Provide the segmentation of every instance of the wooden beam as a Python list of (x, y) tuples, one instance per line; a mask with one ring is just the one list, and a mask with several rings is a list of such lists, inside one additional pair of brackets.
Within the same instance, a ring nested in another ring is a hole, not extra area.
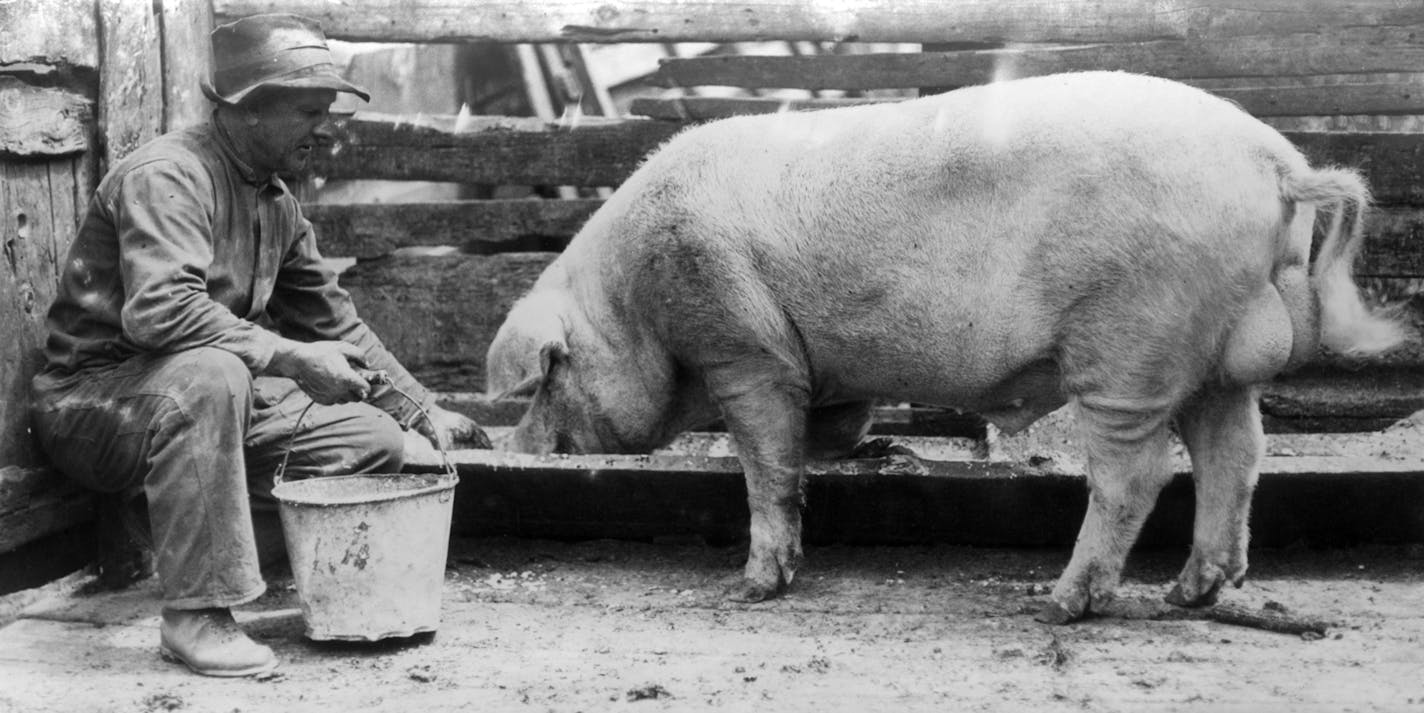
[(90, 147), (91, 125), (93, 118), (93, 103), (82, 96), (66, 90), (32, 87), (0, 75), (0, 156), (27, 158), (59, 156), (87, 151)]
[(211, 55), (209, 34), (214, 26), (211, 0), (162, 0), (161, 5), (161, 30), (164, 106), (163, 131), (170, 131), (207, 123), (211, 107), (209, 101), (201, 93), (199, 81), (211, 74)]
[[(479, 254), (530, 251), (559, 251), (603, 203), (598, 199), (553, 200), (513, 199), (383, 204), (306, 204), (302, 211), (316, 226), (323, 255), (330, 257), (372, 258), (388, 254), (401, 247), (459, 246), (463, 252)], [(1355, 272), (1358, 277), (1424, 278), (1424, 218), (1424, 208), (1386, 205), (1374, 208), (1367, 223), (1368, 238)]]
[(891, 5), (879, 0), (756, 0), (750, 3), (727, 0), (636, 0), (614, 3), (585, 0), (545, 0), (536, 7), (523, 0), (432, 0), (426, 1), (352, 0), (336, 5), (321, 0), (218, 0), (214, 5), (220, 17), (236, 17), (260, 12), (287, 11), (316, 18), (331, 37), (355, 41), (436, 42), (492, 41), (499, 42), (741, 42), (779, 40), (886, 41), (915, 42), (965, 36), (1023, 40), (1185, 37), (1190, 15), (1183, 0), (1144, 4), (1134, 0), (1099, 0), (1086, 4), (1048, 0), (1005, 2), (1001, 0), (899, 0)]
[(480, 253), (548, 250), (559, 251), (603, 202), (597, 199), (547, 200), (539, 199), (510, 199), (416, 203), (378, 204), (310, 204), (303, 206), (303, 213), (315, 224), (323, 256), (369, 258), (388, 254), (397, 248), (427, 246), (459, 246), (466, 253)]
[(1339, 74), (1417, 72), (1424, 63), (1424, 44), (1417, 39), (1424, 25), (1327, 27), (1318, 32), (1228, 38), (942, 52), (829, 55), (810, 57), (738, 55), (717, 55), (663, 60), (648, 82), (665, 87), (726, 86), (740, 87), (862, 90), (984, 84), (996, 77), (1022, 77), (1085, 70), (1119, 70), (1172, 78), (1255, 77), (1290, 77)]
[(545, 0), (533, 6), (525, 0), (354, 0), (335, 3), (325, 0), (216, 0), (215, 10), (221, 21), (262, 12), (294, 12), (318, 19), (329, 36), (344, 40), (400, 42), (644, 42), (857, 41), (861, 42), (1040, 41), (1080, 42), (1182, 39), (1202, 34), (1229, 36), (1312, 31), (1322, 26), (1405, 25), (1424, 21), (1424, 7), (1395, 0), (1256, 0), (1248, 4), (1229, 0), (1095, 0), (1086, 3), (1057, 0), (901, 0), (891, 3), (878, 0), (633, 0), (615, 3), (598, 0)]
[[(464, 380), (465, 386), (453, 390), (468, 391), (471, 380), (483, 381), (485, 353), (494, 334), (515, 300), (523, 294), (556, 255), (552, 253), (514, 253), (488, 256), (457, 255), (441, 257), (399, 256), (360, 262), (343, 273), (340, 281), (351, 293), (361, 315), (405, 366), (418, 373), (448, 366), (453, 379)], [(426, 379), (426, 386), (439, 390), (448, 390), (446, 382)]]
[[(572, 127), (535, 120), (484, 116), (471, 120), (470, 131), (453, 132), (453, 117), (440, 117), (420, 125), (397, 119), (374, 116), (352, 119), (345, 128), (349, 136), (341, 150), (319, 162), (317, 173), (333, 179), (393, 179), (449, 181), (489, 184), (615, 186), (622, 182), (648, 154), (685, 127), (682, 123), (639, 119), (586, 119)], [(1378, 201), (1424, 206), (1424, 133), (1352, 132), (1283, 132), (1316, 162), (1360, 168), (1367, 174)]]
[(1380, 202), (1424, 206), (1424, 134), (1379, 132), (1283, 132), (1283, 134), (1304, 152), (1314, 165), (1336, 165), (1360, 169), (1367, 177), (1375, 198)]
[(359, 115), (345, 124), (349, 138), (338, 152), (317, 162), (316, 173), (329, 179), (376, 179), (444, 181), (498, 185), (541, 185), (616, 186), (637, 168), (644, 156), (682, 128), (676, 124), (640, 119), (587, 118), (568, 126), (535, 119), (479, 117), (470, 120), (468, 130), (453, 131), (453, 118), (442, 117), (438, 124), (414, 124), (399, 118), (384, 119), (376, 115)]
[(100, 66), (98, 51), (95, 5), (94, 0), (77, 0), (62, 2), (51, 0), (11, 0), (0, 3), (0, 65), (37, 64), (77, 68), (92, 72)]
[(95, 516), (94, 496), (90, 493), (82, 492), (49, 496), (32, 501), (26, 508), (0, 515), (0, 553), (11, 551), (18, 547), (48, 535), (92, 521)]
[[(1263, 79), (1261, 86), (1204, 87), (1210, 92), (1235, 102), (1254, 116), (1298, 116), (1410, 114), (1424, 112), (1424, 75), (1412, 75), (1407, 79), (1364, 80), (1341, 83), (1303, 85)], [(631, 103), (630, 113), (657, 119), (687, 121), (703, 121), (739, 115), (764, 114), (898, 101), (904, 98), (833, 98), (786, 100), (758, 97), (687, 97), (683, 98), (638, 98)], [(1187, 84), (1197, 84), (1191, 80), (1183, 80)]]
[(157, 22), (154, 16), (152, 0), (99, 0), (100, 28), (100, 44), (103, 52), (100, 68), (100, 95), (98, 111), (99, 132), (105, 142), (105, 171), (137, 147), (161, 134), (163, 125), (163, 81)]

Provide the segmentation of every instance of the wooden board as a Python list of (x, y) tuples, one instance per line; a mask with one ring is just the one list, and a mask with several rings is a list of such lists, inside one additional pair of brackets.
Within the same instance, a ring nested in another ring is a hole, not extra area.
[(477, 184), (607, 186), (618, 185), (635, 169), (645, 155), (682, 128), (676, 124), (640, 119), (618, 120), (590, 119), (568, 126), (531, 119), (481, 117), (456, 131), (453, 117), (443, 117), (440, 124), (416, 124), (400, 117), (386, 118), (375, 115), (359, 115), (344, 126), (347, 138), (342, 149), (316, 163), (317, 175), (330, 179), (380, 179), (446, 181)]
[(0, 465), (30, 465), (36, 457), (28, 431), (29, 380), (42, 363), (41, 349), (46, 335), (45, 315), (56, 294), (60, 262), (64, 259), (76, 223), (75, 182), (76, 158), (46, 161), (0, 162), (0, 219), (5, 223), (0, 232), (5, 241), (0, 246), (0, 333), (6, 336), (0, 343)]
[[(1364, 80), (1326, 85), (1278, 84), (1279, 80), (1261, 79), (1262, 86), (1248, 86), (1209, 88), (1212, 93), (1235, 102), (1254, 116), (1288, 116), (1409, 114), (1424, 112), (1424, 75), (1410, 75), (1408, 80)], [(701, 121), (739, 115), (780, 113), (785, 111), (820, 109), (897, 100), (893, 99), (839, 98), (819, 98), (795, 100), (755, 97), (682, 97), (678, 98), (638, 98), (631, 103), (630, 113), (651, 118), (687, 121)]]
[(99, 133), (105, 140), (105, 170), (139, 146), (162, 133), (164, 95), (157, 21), (154, 16), (152, 0), (99, 0), (101, 24), (100, 45), (103, 49), (100, 68)]
[[(378, 258), (400, 248), (431, 246), (459, 246), (464, 252), (481, 254), (501, 252), (559, 251), (602, 203), (601, 199), (538, 200), (515, 199), (415, 203), (307, 204), (302, 209), (316, 227), (324, 256), (332, 257)], [(1362, 277), (1424, 277), (1424, 252), (1418, 248), (1424, 241), (1424, 208), (1385, 205), (1374, 207), (1367, 226), (1368, 238), (1355, 274)]]
[(1097, 0), (1087, 5), (1049, 0), (958, 0), (950, 4), (937, 0), (899, 0), (891, 5), (879, 0), (759, 0), (750, 3), (727, 0), (635, 0), (616, 3), (584, 0), (545, 0), (536, 7), (525, 0), (438, 0), (392, 3), (387, 0), (349, 0), (338, 5), (318, 0), (218, 0), (213, 4), (220, 19), (270, 11), (296, 12), (318, 19), (329, 36), (346, 40), (411, 42), (436, 41), (557, 42), (739, 42), (769, 40), (803, 40), (928, 42), (960, 38), (999, 37), (1024, 41), (1051, 39), (1092, 40), (1186, 36), (1189, 19), (1185, 2), (1176, 1), (1145, 6), (1136, 0)]
[(63, 90), (32, 87), (0, 75), (0, 157), (52, 157), (87, 151), (90, 147), (90, 127), (94, 114), (92, 102), (79, 94)]
[[(346, 146), (318, 164), (318, 174), (334, 179), (352, 178), (449, 181), (490, 184), (616, 186), (626, 178), (649, 152), (683, 128), (683, 123), (642, 119), (588, 120), (575, 127), (563, 127), (535, 119), (517, 120), (485, 117), (486, 122), (458, 132), (438, 124), (419, 125), (388, 118), (354, 118), (346, 127)], [(1377, 132), (1283, 132), (1316, 162), (1361, 168), (1367, 173), (1376, 198), (1381, 202), (1424, 205), (1424, 134)], [(453, 124), (453, 116), (441, 120)]]
[(725, 86), (756, 88), (782, 88), (859, 90), (983, 84), (997, 76), (1020, 77), (1084, 70), (1119, 70), (1172, 78), (1248, 77), (1276, 78), (1315, 75), (1414, 72), (1424, 65), (1424, 45), (1417, 38), (1424, 25), (1331, 27), (1293, 35), (1276, 34), (1219, 39), (1168, 40), (1134, 43), (1009, 48), (971, 51), (798, 56), (716, 55), (662, 60), (650, 83), (666, 87)]
[(310, 204), (303, 206), (303, 213), (315, 224), (323, 256), (369, 258), (388, 254), (397, 248), (425, 246), (460, 246), (466, 253), (560, 250), (604, 201), (597, 199), (545, 200), (540, 199), (511, 199), (420, 203)]
[(504, 255), (431, 257), (400, 256), (356, 263), (341, 276), (341, 284), (351, 292), (361, 316), (404, 365), (419, 374), (427, 387), (443, 390), (448, 385), (421, 373), (444, 367), (451, 373), (450, 379), (483, 380), (485, 351), (514, 300), (523, 294), (553, 258), (551, 253), (513, 253)]
[(96, 21), (95, 0), (10, 0), (0, 3), (0, 65), (30, 63), (67, 66), (92, 71), (99, 67)]
[(162, 17), (163, 115), (163, 130), (168, 131), (199, 125), (207, 121), (212, 106), (201, 92), (199, 80), (211, 74), (211, 54), (209, 34), (214, 25), (210, 0), (165, 0), (160, 3)]
[(0, 553), (7, 552), (45, 536), (65, 530), (92, 521), (95, 515), (94, 498), (91, 493), (71, 493), (69, 494), (48, 496), (29, 502), (25, 508), (0, 515)]
[(213, 7), (220, 20), (271, 11), (293, 12), (317, 18), (330, 37), (360, 41), (415, 42), (495, 41), (500, 42), (741, 42), (767, 40), (791, 41), (930, 42), (971, 41), (1121, 41), (1313, 31), (1322, 26), (1408, 25), (1424, 22), (1424, 7), (1395, 0), (1257, 0), (1253, 2), (1173, 0), (1096, 0), (1087, 3), (1056, 0), (901, 0), (891, 3), (880, 0), (632, 0), (612, 4), (599, 0), (545, 0), (536, 6), (521, 0), (350, 0), (337, 4), (322, 0), (216, 0)]

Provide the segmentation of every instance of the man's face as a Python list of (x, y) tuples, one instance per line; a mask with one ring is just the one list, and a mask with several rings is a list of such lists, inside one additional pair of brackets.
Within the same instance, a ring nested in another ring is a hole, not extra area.
[(336, 91), (327, 89), (281, 89), (265, 92), (251, 104), (247, 126), (250, 133), (251, 158), (254, 169), (291, 176), (305, 175), (310, 169), (314, 150), (331, 144), (335, 140), (334, 127), (328, 110), (336, 98)]

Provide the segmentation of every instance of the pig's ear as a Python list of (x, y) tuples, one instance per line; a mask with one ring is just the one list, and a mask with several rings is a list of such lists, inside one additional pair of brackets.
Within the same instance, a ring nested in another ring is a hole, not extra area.
[(554, 367), (567, 362), (569, 355), (568, 344), (563, 340), (550, 340), (543, 345), (540, 351), (541, 378), (545, 379), (549, 378)]

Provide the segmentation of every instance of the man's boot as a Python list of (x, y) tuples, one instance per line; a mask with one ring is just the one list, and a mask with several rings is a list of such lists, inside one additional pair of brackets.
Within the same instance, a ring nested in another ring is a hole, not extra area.
[(163, 609), (161, 628), (161, 654), (166, 660), (183, 663), (196, 673), (209, 676), (236, 677), (255, 675), (273, 670), (279, 664), (271, 648), (251, 640), (237, 624), (228, 608), (213, 608), (194, 610)]

